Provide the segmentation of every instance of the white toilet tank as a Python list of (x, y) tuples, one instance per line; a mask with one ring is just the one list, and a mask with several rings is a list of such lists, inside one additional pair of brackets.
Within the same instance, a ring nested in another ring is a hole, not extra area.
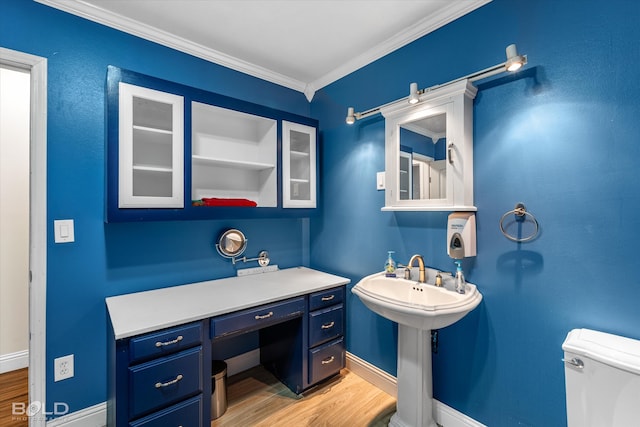
[(573, 329), (567, 336), (562, 346), (564, 354), (568, 427), (640, 427), (640, 341), (587, 329)]

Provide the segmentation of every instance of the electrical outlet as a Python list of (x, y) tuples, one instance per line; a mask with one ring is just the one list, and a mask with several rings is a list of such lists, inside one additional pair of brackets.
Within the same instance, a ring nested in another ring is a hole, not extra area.
[(244, 276), (252, 275), (270, 272), (277, 271), (278, 271), (278, 265), (271, 265), (263, 267), (259, 267), (240, 269), (237, 270), (237, 276), (241, 277)]
[(69, 355), (54, 359), (54, 382), (60, 381), (74, 376), (74, 354)]

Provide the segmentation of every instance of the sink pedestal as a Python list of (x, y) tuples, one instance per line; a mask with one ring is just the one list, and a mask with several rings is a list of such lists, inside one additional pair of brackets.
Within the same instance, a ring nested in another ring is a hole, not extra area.
[(437, 427), (433, 414), (432, 371), (431, 331), (419, 329), (401, 324), (398, 324), (398, 331), (397, 393), (397, 411), (390, 420), (389, 427)]
[[(480, 304), (482, 297), (474, 284), (467, 283), (465, 293), (461, 294), (448, 289), (446, 285), (441, 287), (399, 278), (388, 278), (382, 273), (375, 273), (362, 279), (352, 290), (370, 310), (398, 324), (397, 411), (391, 419), (389, 425), (393, 427), (437, 427), (433, 415), (431, 338), (431, 330), (444, 328), (460, 320)], [(435, 277), (438, 271), (430, 269), (426, 277)]]

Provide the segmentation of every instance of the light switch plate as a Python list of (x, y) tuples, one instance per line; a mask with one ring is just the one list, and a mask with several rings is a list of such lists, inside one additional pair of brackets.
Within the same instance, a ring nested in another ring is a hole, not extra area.
[(74, 222), (71, 218), (66, 220), (54, 220), (54, 239), (55, 243), (67, 243), (75, 241)]
[(377, 172), (376, 179), (377, 177), (377, 190), (385, 190), (385, 171), (381, 171), (383, 172)]

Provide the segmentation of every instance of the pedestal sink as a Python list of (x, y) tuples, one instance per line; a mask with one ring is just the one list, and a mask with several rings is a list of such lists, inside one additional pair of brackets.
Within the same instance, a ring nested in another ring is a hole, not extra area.
[(398, 427), (437, 427), (433, 415), (431, 340), (431, 330), (443, 328), (456, 322), (480, 304), (482, 297), (475, 285), (467, 283), (465, 294), (459, 294), (453, 290), (453, 280), (449, 277), (445, 278), (443, 287), (437, 287), (432, 283), (437, 271), (427, 268), (427, 283), (419, 283), (415, 281), (398, 278), (387, 278), (384, 273), (377, 273), (364, 278), (351, 289), (369, 309), (382, 316), (398, 323), (397, 411), (391, 418), (389, 426)]

